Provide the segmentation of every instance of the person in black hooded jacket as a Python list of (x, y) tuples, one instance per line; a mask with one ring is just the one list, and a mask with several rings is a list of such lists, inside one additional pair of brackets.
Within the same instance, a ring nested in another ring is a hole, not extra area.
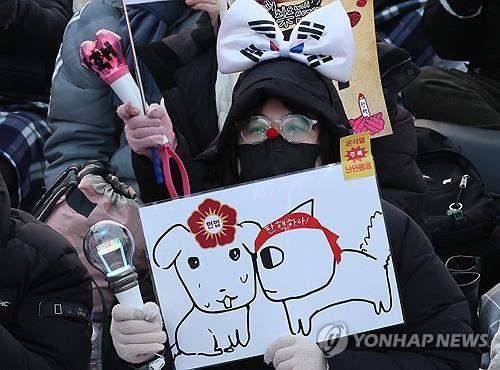
[(87, 370), (90, 361), (91, 341), (90, 315), (92, 308), (91, 284), (89, 275), (79, 259), (75, 250), (63, 237), (46, 225), (36, 220), (26, 213), (11, 208), (8, 192), (0, 174), (0, 346), (1, 350), (0, 368), (7, 370)]
[(497, 35), (498, 23), (500, 19), (500, 3), (495, 0), (429, 0), (426, 5), (424, 16), (424, 26), (438, 55), (443, 58), (461, 61), (469, 61), (466, 72), (456, 69), (449, 69), (437, 67), (423, 67), (420, 77), (406, 88), (403, 95), (404, 104), (416, 118), (427, 119), (467, 126), (496, 130), (500, 130), (500, 41)]
[(39, 101), (48, 102), (52, 74), (54, 63), (62, 38), (65, 27), (72, 14), (72, 0), (1, 0), (0, 5), (0, 43), (1, 47), (0, 54), (0, 96), (16, 98), (31, 101)]
[[(339, 96), (331, 81), (305, 65), (285, 58), (260, 64), (248, 71), (242, 73), (233, 91), (233, 104), (214, 150), (199, 157), (191, 165), (193, 191), (198, 191), (246, 182), (314, 167), (318, 164), (334, 163), (339, 160), (339, 138), (351, 133)], [(430, 243), (419, 227), (405, 213), (383, 201), (384, 209), (406, 324), (376, 332), (388, 334), (415, 335), (421, 337), (425, 334), (472, 334), (467, 302), (449, 273), (434, 252)], [(278, 340), (265, 357), (266, 365), (261, 357), (215, 367), (215, 369), (265, 369), (270, 368), (303, 370), (327, 370), (327, 361), (330, 370), (392, 369), (419, 370), (476, 370), (480, 359), (476, 349), (461, 343), (453, 348), (435, 348), (428, 346), (417, 348), (362, 348), (351, 342), (345, 352), (325, 360), (314, 344), (288, 337), (283, 340)], [(247, 127), (248, 117), (256, 114), (265, 116), (274, 123), (290, 113), (300, 114), (318, 121), (311, 129), (305, 142), (293, 144), (281, 136), (252, 145), (241, 140), (241, 132)], [(147, 156), (133, 152), (133, 162), (143, 197), (150, 201), (169, 199), (165, 190), (155, 184), (151, 163)], [(120, 328), (129, 321), (123, 320), (124, 306), (118, 305), (113, 309), (112, 335), (116, 346), (127, 338)], [(135, 123), (134, 117), (129, 117), (127, 107), (123, 106), (119, 112), (127, 124)], [(182, 156), (186, 144), (178, 138), (176, 151)], [(282, 364), (284, 359), (294, 359), (295, 367)], [(157, 114), (158, 121), (150, 123), (151, 128), (166, 118)], [(140, 146), (130, 145), (138, 151)], [(130, 313), (132, 318), (141, 316)], [(172, 143), (176, 137), (170, 137)]]

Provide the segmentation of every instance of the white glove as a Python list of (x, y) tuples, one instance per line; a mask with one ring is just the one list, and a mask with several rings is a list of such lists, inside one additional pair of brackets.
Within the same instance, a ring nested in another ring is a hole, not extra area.
[(500, 370), (500, 326), (499, 329), (495, 335), (492, 341), (491, 346), (491, 350), (490, 355), (491, 361), (488, 370)]
[(142, 310), (121, 304), (117, 304), (112, 311), (112, 318), (110, 331), (114, 346), (118, 355), (127, 362), (132, 363), (139, 363), (147, 361), (153, 358), (155, 354), (164, 350), (164, 344), (166, 340), (166, 335), (163, 329), (162, 319), (158, 305), (152, 302), (147, 302)]
[(272, 362), (276, 370), (327, 370), (328, 366), (327, 361), (318, 345), (303, 337), (297, 336), (286, 336), (277, 340), (269, 347), (264, 356), (264, 361), (268, 364)]

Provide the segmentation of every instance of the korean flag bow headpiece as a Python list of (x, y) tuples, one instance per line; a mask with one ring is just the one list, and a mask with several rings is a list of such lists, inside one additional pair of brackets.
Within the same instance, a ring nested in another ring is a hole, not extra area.
[(310, 13), (299, 22), (292, 30), (289, 41), (285, 40), (282, 32), (271, 15), (259, 4), (254, 0), (237, 0), (229, 9), (222, 21), (217, 42), (217, 54), (219, 70), (223, 73), (232, 73), (246, 70), (261, 62), (281, 57), (286, 58), (291, 58), (314, 68), (323, 75), (331, 79), (341, 82), (346, 82), (350, 79), (354, 55), (354, 42), (350, 20), (340, 1), (335, 1)]

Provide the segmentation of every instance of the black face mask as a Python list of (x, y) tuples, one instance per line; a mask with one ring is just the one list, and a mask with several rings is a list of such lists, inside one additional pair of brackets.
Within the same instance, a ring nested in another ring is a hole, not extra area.
[(320, 153), (320, 146), (317, 144), (293, 144), (285, 140), (282, 136), (278, 136), (275, 140), (267, 140), (260, 144), (256, 145), (245, 144), (237, 146), (237, 151), (241, 167), (240, 181), (244, 182), (251, 181), (298, 171), (313, 168)]

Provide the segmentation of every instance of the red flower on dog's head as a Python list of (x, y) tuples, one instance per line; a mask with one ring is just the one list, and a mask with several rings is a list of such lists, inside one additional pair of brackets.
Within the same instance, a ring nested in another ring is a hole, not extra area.
[(195, 234), (195, 238), (202, 248), (211, 248), (228, 244), (234, 241), (235, 236), (236, 214), (236, 210), (226, 205), (222, 205), (220, 202), (210, 199), (206, 199), (190, 217), (187, 222), (191, 232)]

